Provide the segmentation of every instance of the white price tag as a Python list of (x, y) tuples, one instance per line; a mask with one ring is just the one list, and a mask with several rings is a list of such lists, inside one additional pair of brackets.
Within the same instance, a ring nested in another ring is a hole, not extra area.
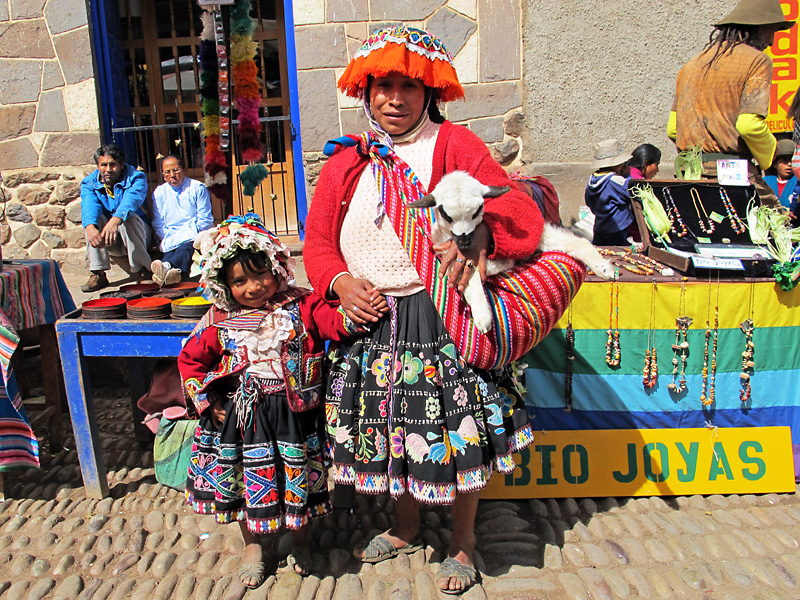
[(745, 270), (742, 261), (738, 259), (728, 258), (717, 258), (698, 256), (694, 255), (690, 257), (693, 264), (696, 268), (699, 268), (733, 270)]
[(723, 160), (717, 160), (717, 177), (720, 185), (747, 186), (749, 185), (747, 160), (739, 159), (727, 159)]

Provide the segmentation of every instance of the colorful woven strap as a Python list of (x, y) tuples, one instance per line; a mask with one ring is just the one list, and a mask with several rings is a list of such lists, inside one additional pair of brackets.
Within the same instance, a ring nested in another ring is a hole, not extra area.
[(391, 150), (379, 144), (373, 134), (364, 131), (359, 139), (359, 152), (369, 157), (381, 196), (378, 220), (385, 212), (407, 252), (441, 317), (462, 356), (469, 364), (482, 369), (495, 369), (521, 357), (549, 333), (577, 292), (586, 274), (586, 269), (581, 263), (560, 252), (543, 253), (505, 273), (490, 278), (485, 285), (494, 314), (494, 326), (487, 335), (476, 330), (464, 297), (455, 289), (448, 286), (447, 273), (440, 278), (441, 265), (432, 248), (431, 226), (435, 218), (433, 209), (408, 209), (406, 205), (422, 197), (426, 192), (411, 168)]

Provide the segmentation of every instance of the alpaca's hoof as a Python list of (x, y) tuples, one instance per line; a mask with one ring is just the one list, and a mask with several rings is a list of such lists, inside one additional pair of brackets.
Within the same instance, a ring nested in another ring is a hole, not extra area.
[(610, 280), (614, 278), (615, 274), (615, 268), (611, 262), (605, 260), (592, 267), (592, 271), (598, 276), (606, 280)]

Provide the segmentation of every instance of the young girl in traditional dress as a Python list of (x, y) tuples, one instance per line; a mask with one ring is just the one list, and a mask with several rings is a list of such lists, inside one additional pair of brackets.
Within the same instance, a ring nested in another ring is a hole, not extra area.
[[(364, 331), (315, 293), (295, 286), (293, 260), (280, 240), (264, 228), (256, 214), (230, 218), (217, 228), (201, 233), (194, 245), (199, 251), (192, 272), (199, 275), (214, 305), (194, 330), (178, 358), (184, 388), (201, 414), (194, 442), (186, 492), (187, 500), (198, 514), (214, 514), (219, 523), (239, 522), (246, 547), (240, 578), (246, 587), (257, 587), (265, 579), (260, 534), (276, 532), (284, 526), (292, 532), (292, 551), (286, 563), (302, 576), (309, 572), (310, 560), (305, 526), (310, 518), (326, 515), (331, 509), (323, 460), (323, 425), (321, 402), (324, 393), (322, 367), (325, 338), (339, 340)], [(386, 301), (376, 292), (374, 298), (376, 308), (383, 310)]]

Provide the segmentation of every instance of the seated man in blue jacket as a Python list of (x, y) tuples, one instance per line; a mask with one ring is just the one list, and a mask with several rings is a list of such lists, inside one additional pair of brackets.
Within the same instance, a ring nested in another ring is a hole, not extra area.
[(140, 281), (150, 277), (149, 268), (151, 261), (148, 251), (152, 238), (152, 230), (147, 216), (142, 207), (145, 201), (148, 187), (146, 175), (126, 163), (123, 150), (115, 145), (103, 145), (96, 151), (94, 157), (97, 169), (85, 177), (81, 183), (81, 200), (82, 222), (87, 243), (87, 254), (91, 276), (81, 290), (85, 292), (93, 292), (106, 287), (109, 283), (105, 272), (110, 269), (110, 256), (127, 256), (128, 270), (131, 274), (137, 274)]

